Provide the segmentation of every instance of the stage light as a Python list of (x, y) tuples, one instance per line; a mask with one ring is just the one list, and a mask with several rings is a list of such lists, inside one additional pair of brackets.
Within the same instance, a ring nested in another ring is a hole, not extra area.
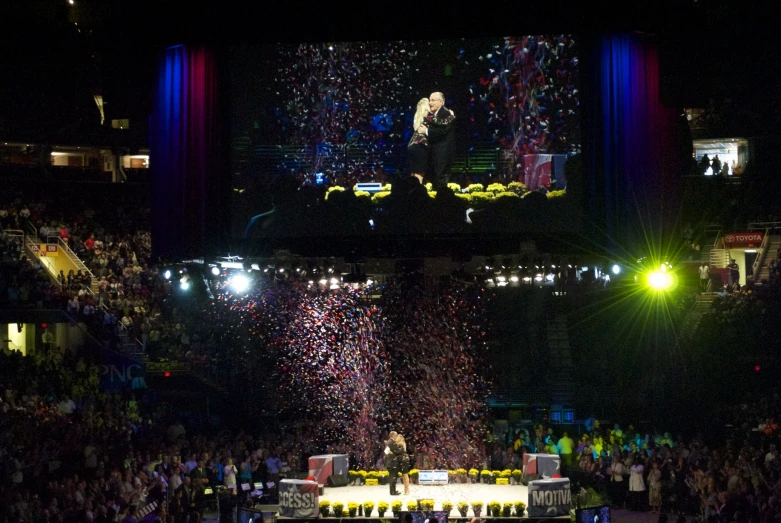
[(331, 277), (330, 282), (333, 285), (337, 285), (339, 282), (340, 281), (336, 278), (332, 278)]
[(214, 276), (219, 276), (220, 274), (220, 270), (219, 268), (215, 266), (216, 267), (212, 267), (211, 271)]
[(170, 371), (166, 371), (164, 374), (164, 377), (170, 377), (171, 375)]
[(366, 284), (368, 286), (374, 285), (372, 284), (374, 283), (372, 279), (367, 279)]
[(518, 276), (513, 275), (513, 276), (510, 277), (510, 281), (514, 283), (517, 283), (519, 280)]
[(619, 265), (615, 264), (614, 264), (611, 269), (613, 274), (616, 275), (620, 274), (621, 270), (621, 268)]
[(327, 285), (328, 283), (329, 282), (325, 279), (321, 279), (319, 282), (320, 285)]
[(180, 286), (181, 290), (185, 290), (183, 291), (189, 290), (190, 286), (189, 282), (187, 280), (184, 280), (180, 281)]
[(754, 371), (756, 372), (760, 372), (761, 370), (761, 366), (759, 365), (755, 365), (754, 367)]
[(554, 281), (555, 275), (551, 273), (552, 274), (547, 274), (545, 278), (546, 280), (546, 281), (550, 282)]
[(538, 273), (535, 277), (535, 281), (539, 282), (543, 281), (543, 275)]
[(661, 291), (668, 290), (672, 286), (673, 282), (672, 275), (665, 271), (660, 269), (649, 273), (647, 277), (647, 284), (653, 289), (657, 291)]
[(506, 282), (506, 277), (504, 276), (498, 276), (498, 278), (497, 278), (499, 282)]
[(531, 277), (527, 276), (523, 278), (523, 281), (526, 282), (531, 282)]
[(235, 293), (240, 294), (244, 294), (249, 288), (251, 283), (249, 278), (242, 274), (236, 274), (230, 279), (230, 284)]
[(166, 280), (170, 280), (172, 276), (171, 270), (166, 270), (163, 275)]

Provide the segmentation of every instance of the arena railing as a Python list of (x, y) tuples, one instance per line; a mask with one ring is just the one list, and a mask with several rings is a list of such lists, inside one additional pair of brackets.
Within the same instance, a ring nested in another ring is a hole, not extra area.
[(763, 240), (759, 250), (759, 253), (752, 267), (752, 273), (754, 281), (757, 282), (761, 269), (766, 258), (767, 253), (770, 245), (770, 240), (772, 229), (768, 228), (769, 229), (765, 229)]

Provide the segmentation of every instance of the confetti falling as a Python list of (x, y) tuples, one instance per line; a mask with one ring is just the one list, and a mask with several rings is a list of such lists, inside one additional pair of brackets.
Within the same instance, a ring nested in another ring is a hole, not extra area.
[(272, 372), (280, 400), (280, 414), (316, 422), (317, 430), (311, 435), (316, 445), (350, 443), (361, 466), (372, 466), (382, 453), (381, 440), (392, 429), (406, 435), (408, 446), (433, 461), (436, 466), (455, 468), (477, 465), (485, 452), (487, 382), (483, 375), (486, 328), (482, 289), (456, 282), (417, 286), (399, 280), (385, 285), (381, 302), (370, 301), (370, 289), (347, 286), (327, 291), (298, 281), (276, 288), (258, 290), (243, 298), (222, 294), (219, 303), (230, 310), (238, 324), (275, 355)]

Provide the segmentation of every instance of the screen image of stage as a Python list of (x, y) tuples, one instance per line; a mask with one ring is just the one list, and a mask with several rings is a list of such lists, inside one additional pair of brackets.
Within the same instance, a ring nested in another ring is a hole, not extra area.
[[(479, 211), (497, 202), (505, 214), (521, 214), (523, 207), (547, 207), (546, 228), (569, 227), (565, 202), (570, 189), (571, 160), (581, 152), (579, 41), (573, 35), (521, 35), (504, 37), (422, 41), (332, 42), (233, 46), (229, 51), (231, 98), (231, 153), (233, 232), (234, 238), (315, 235), (382, 234), (386, 215), (391, 212), (395, 186), (401, 187), (411, 173), (409, 150), (418, 103), (436, 93), (443, 93), (444, 107), (452, 113), (452, 145), (447, 176), (461, 206)], [(432, 148), (424, 181), (433, 185), (420, 193), (435, 199), (443, 178), (436, 179)], [(465, 212), (454, 218), (469, 232)], [(296, 207), (287, 215), (285, 207)]]

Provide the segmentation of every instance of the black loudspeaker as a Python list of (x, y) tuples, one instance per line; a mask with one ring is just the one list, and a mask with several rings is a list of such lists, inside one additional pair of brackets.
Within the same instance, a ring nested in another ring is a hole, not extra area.
[(327, 487), (342, 487), (346, 486), (348, 482), (348, 477), (341, 475), (333, 475), (328, 478), (327, 483)]

